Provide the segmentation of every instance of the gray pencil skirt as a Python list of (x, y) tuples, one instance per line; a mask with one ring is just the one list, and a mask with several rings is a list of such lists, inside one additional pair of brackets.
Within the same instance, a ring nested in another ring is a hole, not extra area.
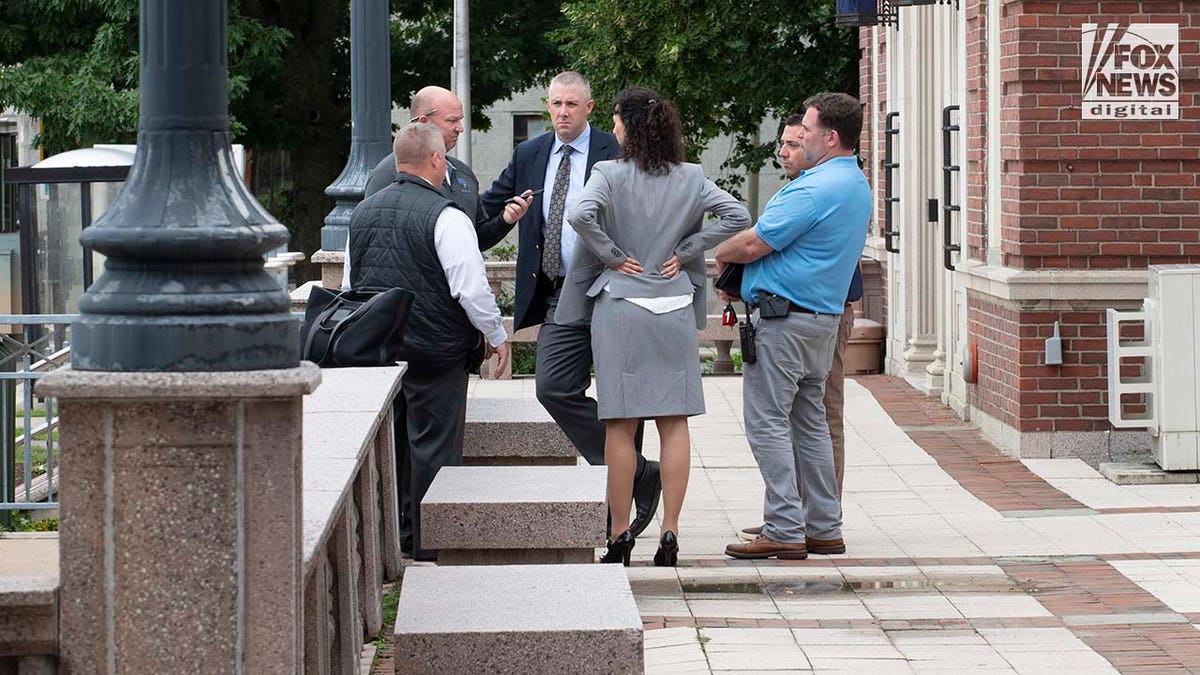
[(664, 314), (657, 314), (623, 299), (615, 299), (606, 291), (595, 299), (591, 324), (591, 330), (599, 419), (644, 418), (701, 414), (705, 413), (694, 311), (690, 305)]

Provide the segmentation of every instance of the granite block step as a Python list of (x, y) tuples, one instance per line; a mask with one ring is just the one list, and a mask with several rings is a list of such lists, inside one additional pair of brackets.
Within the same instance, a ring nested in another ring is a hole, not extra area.
[(606, 520), (605, 492), (606, 470), (604, 466), (490, 466), (486, 467), (444, 467), (439, 472), (421, 503), (422, 538), (428, 547), (439, 550), (438, 563), (449, 564), (587, 563), (593, 561), (595, 548), (604, 545)]
[(577, 451), (548, 413), (537, 401), (520, 398), (489, 398), (471, 397), (467, 404), (463, 459), (464, 465), (574, 465), (577, 461)]
[(548, 675), (624, 674), (644, 672), (642, 623), (623, 567), (610, 565), (408, 567), (404, 577), (397, 614), (395, 657), (397, 673), (470, 673)]

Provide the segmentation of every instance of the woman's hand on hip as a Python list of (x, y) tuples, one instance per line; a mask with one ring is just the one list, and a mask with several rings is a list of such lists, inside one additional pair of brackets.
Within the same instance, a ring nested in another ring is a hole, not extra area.
[(644, 271), (639, 261), (631, 257), (626, 257), (624, 261), (618, 266), (611, 268), (616, 271), (632, 275), (636, 275), (640, 274)]
[(667, 259), (660, 268), (660, 275), (669, 279), (678, 274), (681, 268), (681, 262), (676, 254)]

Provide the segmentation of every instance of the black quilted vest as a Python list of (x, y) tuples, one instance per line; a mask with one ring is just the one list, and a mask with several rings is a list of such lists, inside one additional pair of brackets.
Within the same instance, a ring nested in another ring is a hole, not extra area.
[(349, 223), (351, 287), (405, 288), (413, 292), (415, 297), (404, 334), (401, 356), (415, 370), (434, 370), (460, 366), (469, 369), (478, 364), (483, 352), (483, 339), (461, 306), (452, 296), (434, 246), (436, 221), (443, 208), (455, 205), (424, 179), (406, 173), (398, 173), (393, 183), (360, 203), (353, 212)]

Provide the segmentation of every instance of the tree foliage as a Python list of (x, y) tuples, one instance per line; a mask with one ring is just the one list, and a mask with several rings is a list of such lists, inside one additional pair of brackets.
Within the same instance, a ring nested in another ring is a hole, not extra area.
[[(42, 120), (43, 130), (38, 142), (48, 154), (102, 142), (132, 142), (136, 128), (138, 105), (138, 59), (137, 0), (33, 0), (25, 2), (9, 1), (0, 5), (0, 105), (15, 107)], [(236, 3), (231, 8), (229, 32), (230, 52), (230, 96), (234, 104), (248, 95), (252, 79), (277, 67), (288, 32), (242, 16)], [(234, 134), (245, 132), (245, 125), (234, 119)]]
[[(567, 24), (555, 34), (573, 65), (590, 79), (597, 105), (604, 110), (622, 89), (636, 85), (651, 86), (676, 102), (681, 114), (691, 159), (696, 159), (710, 140), (725, 133), (735, 138), (735, 149), (724, 167), (755, 170), (771, 157), (774, 139), (758, 139), (760, 126), (769, 115), (780, 119), (799, 110), (805, 97), (823, 91), (844, 91), (857, 96), (857, 32), (834, 26), (834, 0), (745, 0), (736, 3), (705, 0), (568, 0), (562, 4)], [(596, 121), (607, 125), (607, 114)]]
[[(323, 191), (341, 173), (350, 147), (349, 0), (229, 0), (230, 106), (232, 139), (249, 147), (255, 157), (283, 157), (276, 165), (287, 167), (284, 182), (269, 189), (277, 195), (275, 215), (292, 229), (292, 248), (311, 253), (319, 246), (319, 231), (334, 202)], [(102, 142), (133, 142), (138, 112), (138, 0), (0, 0), (0, 109), (11, 106), (42, 120), (42, 133), (36, 141), (49, 154)], [(558, 0), (533, 0), (523, 5), (472, 0), (472, 99), (475, 128), (488, 128), (479, 110), (531, 85), (563, 62), (556, 45), (546, 34), (562, 22)], [(452, 4), (449, 0), (391, 0), (392, 95), (397, 104), (407, 106), (412, 93), (426, 84), (450, 85)]]
[[(470, 4), (472, 125), (476, 130), (490, 129), (490, 121), (481, 114), (483, 108), (537, 84), (565, 62), (550, 33), (563, 25), (560, 0), (530, 0), (520, 3), (495, 2), (488, 0), (473, 0)], [(394, 19), (392, 26), (392, 93), (397, 104), (407, 106), (413, 93), (423, 85), (434, 84), (450, 87), (450, 67), (453, 57), (453, 3), (449, 0), (393, 0)]]
[[(761, 144), (757, 131), (763, 119), (796, 111), (805, 96), (823, 90), (856, 91), (856, 33), (833, 26), (833, 0), (745, 0), (741, 3), (683, 0), (531, 0), (521, 4), (471, 0), (472, 119), (475, 129), (489, 128), (481, 109), (538, 83), (568, 61), (588, 76), (602, 111), (624, 87), (639, 83), (657, 88), (679, 104), (693, 159), (714, 136), (730, 133), (738, 142), (726, 166), (757, 168), (771, 155), (771, 138)], [(288, 168), (276, 216), (293, 230), (293, 248), (310, 253), (318, 247), (320, 226), (333, 204), (323, 191), (341, 172), (349, 147), (349, 0), (230, 0), (230, 106), (233, 137), (257, 154), (283, 154)], [(41, 144), (48, 154), (101, 142), (133, 141), (138, 103), (138, 0), (0, 0), (0, 107), (13, 106), (42, 120)], [(396, 105), (407, 106), (413, 92), (427, 84), (450, 85), (454, 4), (447, 0), (391, 0), (392, 97)], [(607, 125), (607, 115), (596, 115), (598, 124)]]

